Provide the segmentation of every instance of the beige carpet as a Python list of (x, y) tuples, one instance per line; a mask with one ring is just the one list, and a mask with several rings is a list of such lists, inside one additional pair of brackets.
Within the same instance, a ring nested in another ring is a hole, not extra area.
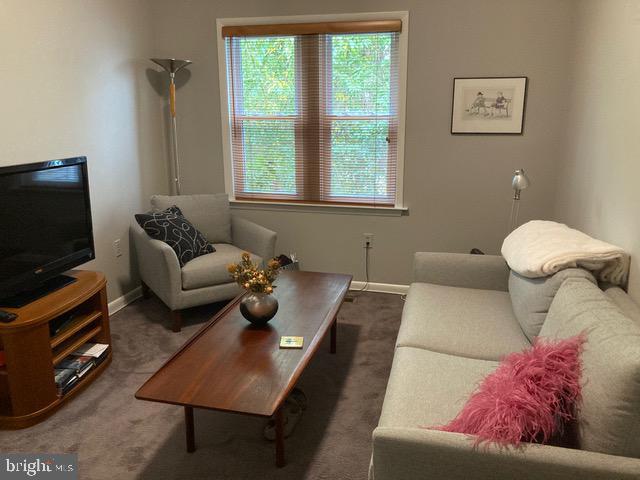
[(111, 324), (114, 348), (114, 360), (104, 374), (78, 397), (46, 421), (29, 429), (11, 432), (0, 432), (0, 445), (3, 452), (78, 452), (80, 479), (112, 479), (366, 479), (371, 449), (370, 438), (379, 416), (393, 354), (393, 349), (403, 303), (400, 296), (368, 293), (358, 297), (355, 303), (345, 303), (339, 315), (338, 354), (329, 355), (327, 341), (313, 359), (299, 382), (309, 401), (309, 406), (293, 435), (285, 441), (287, 464), (282, 470), (275, 467), (274, 445), (262, 438), (264, 419), (200, 410), (195, 412), (196, 452), (189, 454), (185, 452), (183, 408), (135, 400), (134, 393), (150, 375), (221, 306), (208, 306), (186, 312), (183, 331), (177, 335), (167, 329), (167, 310), (157, 299), (139, 300), (112, 317)]

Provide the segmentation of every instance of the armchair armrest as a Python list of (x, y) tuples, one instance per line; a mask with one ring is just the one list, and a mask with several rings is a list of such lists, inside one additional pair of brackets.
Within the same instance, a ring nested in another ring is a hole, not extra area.
[(527, 444), (518, 449), (497, 447), (493, 445), (474, 447), (473, 441), (465, 435), (426, 429), (379, 427), (373, 432), (373, 480), (392, 480), (435, 479), (462, 480), (487, 479), (498, 480), (565, 480), (575, 478), (587, 478), (591, 480), (628, 480), (640, 478), (640, 459), (624, 457), (538, 444)]
[(136, 252), (141, 279), (153, 292), (157, 294), (168, 307), (173, 310), (179, 309), (178, 297), (182, 289), (182, 277), (181, 270), (176, 253), (170, 246), (160, 240), (152, 239), (134, 220), (130, 227)]
[(432, 252), (416, 252), (414, 258), (414, 281), (449, 286), (494, 290), (508, 291), (509, 268), (502, 256), (492, 255), (480, 255)]
[(246, 250), (259, 256), (266, 262), (274, 257), (275, 245), (277, 237), (276, 233), (251, 221), (232, 215), (231, 220), (232, 242), (236, 247)]

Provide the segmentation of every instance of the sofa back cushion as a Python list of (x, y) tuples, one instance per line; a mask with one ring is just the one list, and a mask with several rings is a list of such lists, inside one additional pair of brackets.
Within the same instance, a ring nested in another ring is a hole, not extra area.
[(161, 211), (175, 205), (181, 210), (183, 214), (207, 239), (210, 243), (232, 243), (231, 232), (231, 221), (228, 197), (226, 194), (201, 194), (197, 195), (185, 195), (175, 196), (155, 195), (151, 197), (151, 205), (155, 211)]
[(626, 292), (621, 288), (617, 286), (613, 286), (609, 285), (604, 289), (605, 293), (622, 311), (626, 315), (639, 325), (640, 325), (640, 308)]
[(553, 300), (558, 290), (564, 281), (569, 278), (585, 278), (595, 284), (596, 280), (590, 272), (579, 268), (568, 268), (548, 277), (536, 278), (528, 278), (511, 271), (509, 278), (509, 290), (513, 311), (524, 333), (531, 342), (539, 334)]
[(583, 400), (577, 416), (578, 444), (581, 449), (631, 457), (640, 457), (640, 364), (640, 326), (629, 318), (595, 285), (586, 279), (568, 279), (562, 285), (556, 295), (540, 333), (542, 337), (565, 339), (586, 332), (587, 338), (582, 356), (583, 370)]

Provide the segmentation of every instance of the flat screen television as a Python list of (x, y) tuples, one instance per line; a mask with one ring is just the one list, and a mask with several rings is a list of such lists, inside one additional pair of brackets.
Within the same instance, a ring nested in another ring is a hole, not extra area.
[(65, 159), (0, 168), (0, 306), (11, 307), (22, 306), (50, 292), (74, 281), (73, 277), (60, 275), (66, 271), (95, 258), (86, 156)]

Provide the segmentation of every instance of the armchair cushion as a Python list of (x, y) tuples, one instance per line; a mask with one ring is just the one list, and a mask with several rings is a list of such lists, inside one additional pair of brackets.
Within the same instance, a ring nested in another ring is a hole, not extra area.
[(151, 197), (151, 203), (154, 210), (163, 210), (168, 208), (173, 205), (176, 205), (196, 228), (202, 232), (209, 242), (214, 243), (232, 243), (231, 230), (231, 218), (227, 194), (203, 194), (201, 195), (187, 195), (175, 196), (155, 195)]
[[(190, 290), (217, 285), (231, 283), (232, 281), (226, 266), (231, 263), (235, 263), (239, 261), (243, 250), (232, 245), (228, 244), (214, 244), (216, 251), (214, 254), (205, 255), (194, 259), (182, 268), (182, 290)], [(252, 261), (259, 264), (262, 262), (262, 258), (252, 254)]]
[(176, 206), (172, 206), (158, 213), (144, 214), (136, 214), (135, 218), (138, 223), (151, 238), (162, 241), (170, 246), (175, 252), (178, 258), (180, 265), (183, 266), (195, 258), (203, 255), (212, 253), (216, 251), (213, 245), (204, 237), (202, 233), (189, 222), (183, 215), (180, 209)]

